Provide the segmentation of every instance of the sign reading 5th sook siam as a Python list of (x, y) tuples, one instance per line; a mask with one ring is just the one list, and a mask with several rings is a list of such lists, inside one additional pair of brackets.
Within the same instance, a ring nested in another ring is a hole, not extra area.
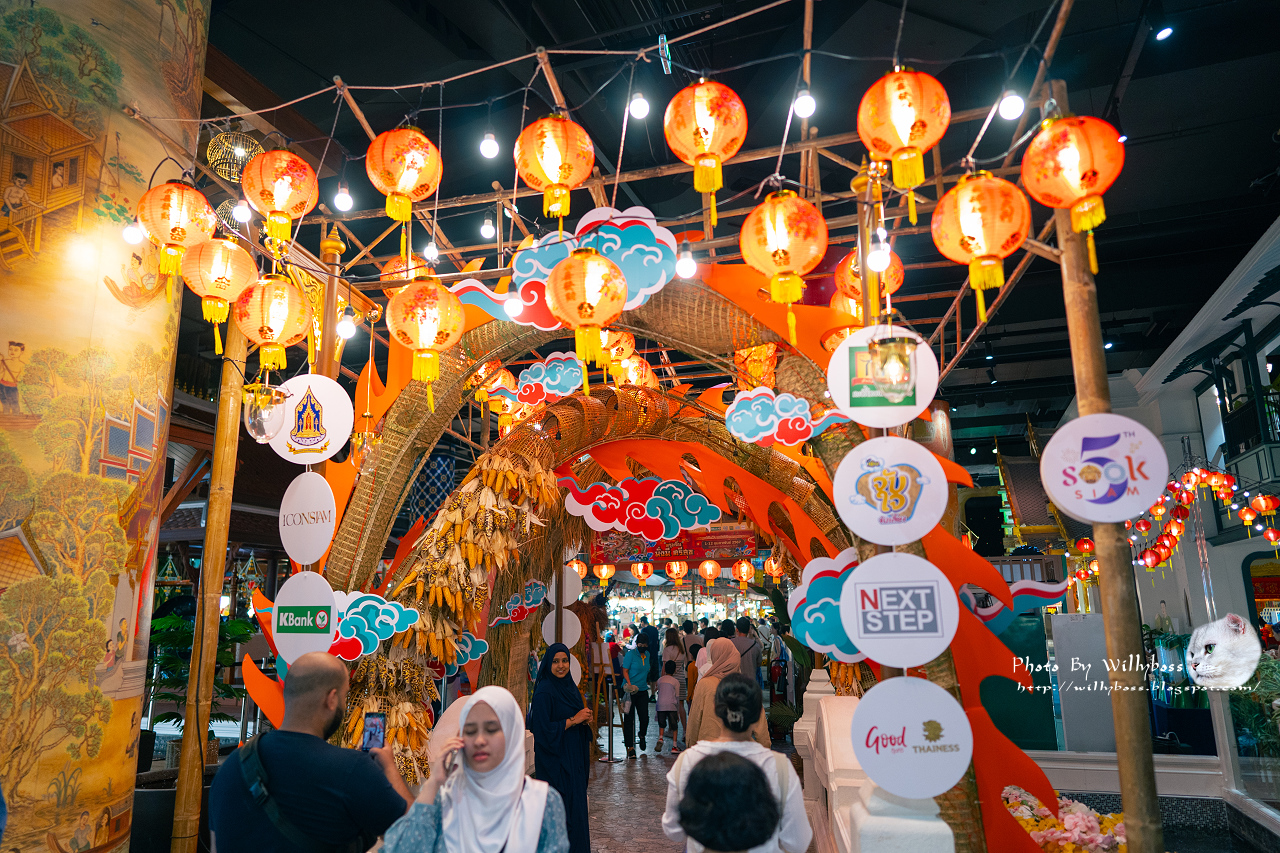
[(1161, 496), (1169, 475), (1168, 459), (1160, 440), (1142, 424), (1121, 415), (1102, 413), (1083, 416), (1066, 424), (1055, 433), (1042, 454), (1040, 470), (1043, 487), (1055, 506), (1076, 520), (1087, 522), (1116, 523), (1140, 515)]

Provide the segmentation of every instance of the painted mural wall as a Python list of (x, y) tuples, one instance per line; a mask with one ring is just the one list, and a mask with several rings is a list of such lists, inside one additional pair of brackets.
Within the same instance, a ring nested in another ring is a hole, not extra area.
[[(122, 114), (122, 105), (133, 105), (195, 151), (198, 124), (173, 120), (198, 118), (208, 17), (202, 0), (0, 0), (0, 789), (10, 809), (3, 851), (110, 851), (127, 849), (146, 659), (180, 290), (168, 298), (153, 248), (124, 243), (120, 232), (165, 151), (144, 126)], [(167, 162), (155, 180), (178, 178), (179, 168)]]

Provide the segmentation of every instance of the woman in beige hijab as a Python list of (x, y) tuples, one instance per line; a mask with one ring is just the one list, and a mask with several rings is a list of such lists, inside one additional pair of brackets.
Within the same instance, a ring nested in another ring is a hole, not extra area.
[[(715, 713), (715, 695), (722, 678), (731, 673), (740, 671), (740, 656), (732, 641), (727, 638), (719, 638), (711, 641), (708, 646), (708, 653), (711, 663), (710, 672), (698, 679), (692, 700), (686, 732), (686, 749), (701, 740), (712, 740), (725, 737), (726, 733), (720, 720)], [(771, 746), (765, 715), (761, 714), (751, 733), (754, 740), (767, 748)]]

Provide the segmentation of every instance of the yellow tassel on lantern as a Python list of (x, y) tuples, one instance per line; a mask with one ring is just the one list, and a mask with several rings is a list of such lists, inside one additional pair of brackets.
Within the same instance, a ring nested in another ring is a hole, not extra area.
[(511, 414), (499, 414), (498, 425), (500, 429), (508, 427), (513, 424), (513, 418)]
[(715, 193), (723, 186), (722, 168), (719, 159), (711, 155), (705, 155), (697, 159), (694, 165), (694, 185), (695, 191), (709, 195), (709, 221), (712, 226), (717, 225), (717, 213)]
[(552, 184), (544, 190), (543, 203), (543, 215), (552, 216), (562, 219), (570, 213), (570, 188), (562, 184)]
[(474, 398), (477, 403), (487, 403), (489, 399), (489, 395), (486, 389), (481, 387), (474, 392)]
[(917, 222), (914, 197), (911, 190), (925, 181), (925, 177), (922, 153), (914, 147), (908, 146), (895, 153), (892, 160), (892, 178), (894, 185), (908, 193), (908, 209), (910, 221), (914, 226)]
[(585, 325), (575, 328), (575, 352), (584, 365), (584, 381), (587, 364), (598, 366), (609, 363), (607, 355), (601, 346), (600, 336), (601, 330), (599, 326)]
[(203, 319), (207, 322), (215, 324), (226, 322), (229, 314), (229, 305), (226, 300), (216, 296), (203, 296), (202, 301), (202, 307)]
[(1086, 241), (1091, 273), (1095, 275), (1099, 272), (1094, 234), (1093, 230), (1087, 231)]
[(266, 218), (266, 230), (268, 238), (280, 242), (287, 242), (290, 238), (291, 221), (285, 213), (278, 211), (271, 211)]
[(392, 219), (399, 222), (407, 222), (411, 219), (412, 209), (412, 204), (410, 198), (406, 195), (399, 193), (392, 193), (387, 196), (385, 209), (388, 216)]
[(714, 227), (718, 224), (716, 201), (716, 196), (714, 192), (709, 194), (709, 224)]
[(984, 295), (984, 291), (990, 289), (997, 289), (1004, 284), (1003, 260), (995, 256), (983, 256), (971, 260), (969, 264), (969, 274), (970, 286), (975, 292), (980, 322), (987, 323), (987, 316)]
[(415, 350), (414, 355), (412, 373), (412, 378), (417, 381), (427, 382), (427, 397), (429, 410), (434, 413), (434, 397), (431, 383), (439, 379), (439, 361), (437, 352), (429, 350)]
[(314, 331), (308, 333), (307, 339), (308, 365), (314, 365), (317, 359), (316, 335)]
[(173, 284), (175, 277), (179, 274), (185, 248), (177, 244), (166, 244), (161, 248), (158, 269), (158, 273), (165, 278), (166, 300), (172, 302), (173, 292)]
[(770, 280), (770, 299), (774, 302), (788, 304), (788, 311), (787, 320), (790, 345), (796, 346), (795, 316), (790, 304), (797, 301), (803, 296), (804, 282), (800, 275), (791, 272), (775, 273)]
[(1071, 213), (1072, 229), (1077, 233), (1095, 229), (1105, 221), (1106, 217), (1103, 197), (1096, 195), (1091, 195), (1083, 198), (1072, 206)]
[(260, 369), (284, 371), (287, 367), (286, 351), (284, 346), (278, 343), (264, 343), (259, 349), (259, 359)]

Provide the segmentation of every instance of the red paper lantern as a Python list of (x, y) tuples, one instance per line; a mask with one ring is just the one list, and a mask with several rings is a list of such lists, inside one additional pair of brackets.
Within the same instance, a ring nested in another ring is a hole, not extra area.
[(772, 193), (746, 217), (740, 230), (739, 245), (746, 263), (769, 279), (769, 293), (772, 301), (788, 305), (788, 328), (790, 344), (796, 345), (795, 320), (790, 305), (802, 297), (804, 286), (803, 275), (812, 270), (821, 260), (828, 246), (828, 228), (820, 212), (811, 204), (789, 189)]
[(1177, 482), (1172, 480), (1167, 484), (1166, 489), (1171, 493), (1175, 493), (1181, 489), (1181, 485)]
[(1157, 544), (1154, 549), (1160, 555), (1160, 562), (1165, 562), (1170, 558), (1173, 550), (1161, 544)]
[(1257, 518), (1258, 513), (1249, 506), (1245, 506), (1238, 511), (1237, 515), (1244, 525), (1248, 535), (1251, 537), (1253, 521)]
[(1077, 550), (1083, 553), (1089, 553), (1095, 550), (1095, 544), (1093, 540), (1087, 537), (1082, 537), (1075, 542)]
[[(848, 253), (837, 266), (834, 276), (836, 287), (841, 294), (858, 301), (862, 300), (861, 276), (858, 266), (857, 249)], [(879, 290), (882, 295), (892, 295), (904, 284), (904, 268), (903, 263), (897, 253), (890, 251), (890, 266), (879, 274)]]
[(1081, 569), (1075, 572), (1075, 576), (1079, 581), (1084, 581), (1088, 578), (1088, 574), (1085, 570)]
[(1157, 543), (1163, 545), (1172, 550), (1177, 543), (1177, 539), (1173, 536), (1167, 533), (1164, 533), (1157, 537)]
[(1250, 506), (1265, 516), (1274, 515), (1276, 508), (1280, 506), (1280, 499), (1268, 494), (1259, 494), (1250, 502)]
[(386, 211), (388, 216), (399, 222), (408, 222), (412, 214), (412, 204), (429, 198), (436, 190), (442, 177), (442, 160), (436, 147), (420, 130), (410, 127), (403, 127), (381, 133), (370, 143), (365, 160), (367, 176), (375, 188), (387, 196)]
[(1216, 491), (1222, 489), (1226, 481), (1226, 476), (1223, 472), (1211, 471), (1205, 479), (1211, 489)]
[(687, 562), (683, 561), (671, 561), (666, 564), (666, 573), (669, 579), (671, 579), (676, 587), (680, 587), (689, 570), (689, 566)]
[[(866, 145), (873, 160), (891, 160), (893, 184), (902, 189), (913, 188), (925, 182), (923, 154), (942, 139), (949, 125), (951, 110), (946, 91), (938, 80), (926, 73), (899, 69), (887, 74), (871, 86), (861, 99), (857, 115), (858, 138)], [(908, 193), (910, 221), (915, 224), (914, 196)]]
[(715, 580), (720, 576), (721, 570), (721, 566), (717, 561), (708, 559), (699, 564), (698, 571), (701, 577), (709, 584), (713, 584)]
[(1145, 519), (1139, 519), (1134, 525), (1137, 530), (1144, 535), (1150, 530), (1152, 526), (1151, 522)]
[(1231, 473), (1225, 473), (1224, 476), (1225, 480), (1224, 483), (1224, 487), (1230, 489), (1234, 489), (1236, 485), (1236, 479)]
[(980, 321), (987, 322), (984, 290), (1000, 287), (1004, 282), (1003, 260), (1019, 248), (1027, 238), (1032, 219), (1030, 207), (1025, 195), (1011, 182), (993, 176), (988, 172), (981, 171), (963, 177), (938, 203), (932, 215), (931, 230), (933, 241), (941, 253), (953, 262), (968, 265), (970, 287), (975, 291)]
[(583, 561), (575, 559), (566, 564), (566, 567), (575, 571), (581, 579), (584, 579), (589, 571), (588, 565)]
[(594, 146), (587, 132), (580, 126), (565, 116), (557, 114), (533, 122), (522, 131), (514, 146), (513, 152), (518, 174), (528, 186), (543, 193), (543, 215), (564, 219), (570, 212), (570, 191), (579, 186), (590, 176), (594, 165)]
[(599, 580), (601, 587), (606, 587), (608, 581), (614, 574), (616, 570), (616, 566), (612, 564), (600, 564), (592, 566), (592, 572)]
[(290, 239), (291, 221), (305, 216), (316, 206), (319, 196), (318, 182), (315, 172), (305, 160), (285, 149), (262, 152), (249, 161), (242, 174), (242, 185), (247, 201), (266, 218), (267, 236), (280, 244)]
[(667, 106), (663, 122), (664, 136), (673, 153), (683, 162), (694, 167), (693, 178), (696, 192), (710, 194), (710, 223), (717, 224), (715, 192), (723, 186), (722, 164), (737, 153), (744, 141), (747, 130), (747, 113), (742, 100), (732, 89), (714, 81), (704, 81), (687, 86), (678, 92)]
[(733, 564), (732, 571), (734, 578), (738, 580), (740, 584), (740, 589), (746, 590), (748, 586), (748, 582), (754, 578), (754, 566), (750, 561), (743, 559), (737, 561)]
[(1174, 519), (1181, 521), (1185, 521), (1189, 518), (1190, 510), (1185, 506), (1180, 505), (1172, 507), (1171, 514)]
[(1184, 473), (1181, 478), (1181, 482), (1184, 488), (1189, 489), (1194, 489), (1200, 482), (1199, 469), (1193, 469)]
[(774, 579), (776, 583), (780, 582), (781, 578), (786, 575), (786, 569), (784, 561), (772, 555), (764, 561), (764, 571), (766, 575)]
[(1088, 564), (1088, 568), (1091, 574), (1097, 574), (1099, 570), (1100, 565), (1098, 559), (1091, 559)]
[(1185, 525), (1181, 520), (1174, 519), (1166, 523), (1165, 531), (1170, 534), (1176, 536), (1181, 536), (1185, 531)]
[(190, 185), (179, 181), (171, 181), (148, 190), (138, 202), (137, 220), (147, 238), (161, 248), (158, 273), (170, 277), (166, 284), (166, 293), (171, 294), (172, 276), (180, 272), (184, 251), (212, 239), (218, 222), (216, 215), (203, 194)]
[(1280, 531), (1274, 528), (1268, 527), (1264, 529), (1263, 534), (1264, 538), (1275, 546), (1277, 542), (1280, 542)]
[(258, 269), (253, 257), (233, 239), (212, 239), (198, 245), (186, 253), (182, 260), (182, 276), (188, 288), (202, 299), (203, 318), (214, 326), (215, 338), (215, 353), (220, 355), (223, 351), (218, 325), (227, 321), (230, 305), (258, 280)]
[(653, 564), (644, 562), (633, 563), (630, 568), (630, 572), (636, 579), (641, 587), (646, 586), (646, 582), (654, 573), (654, 568)]
[(1162, 517), (1166, 513), (1167, 509), (1162, 502), (1158, 502), (1151, 507), (1149, 511), (1153, 517), (1158, 518)]
[(1140, 553), (1140, 559), (1147, 568), (1152, 568), (1162, 562), (1162, 559), (1157, 551), (1153, 549), (1146, 549)]
[(1185, 489), (1178, 492), (1176, 496), (1177, 501), (1184, 506), (1188, 506), (1195, 502), (1195, 492), (1191, 489)]
[(1133, 526), (1133, 522), (1130, 520), (1124, 520), (1124, 526), (1126, 530), (1130, 530)]

